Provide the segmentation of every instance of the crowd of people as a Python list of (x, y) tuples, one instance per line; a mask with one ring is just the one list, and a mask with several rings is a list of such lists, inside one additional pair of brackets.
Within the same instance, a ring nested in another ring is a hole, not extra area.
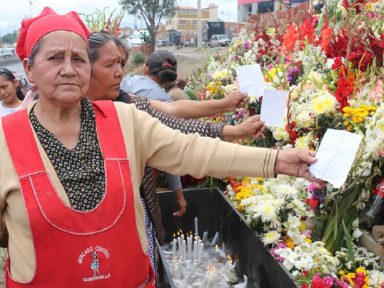
[(162, 242), (164, 235), (154, 180), (155, 169), (169, 174), (171, 189), (175, 190), (180, 208), (174, 216), (182, 216), (186, 208), (178, 176), (188, 174), (198, 177), (207, 175), (216, 177), (237, 176), (274, 177), (279, 173), (315, 181), (308, 171), (308, 166), (317, 160), (313, 152), (294, 149), (278, 150), (243, 146), (223, 141), (254, 135), (261, 138), (264, 125), (256, 115), (237, 126), (217, 124), (192, 119), (227, 111), (231, 111), (246, 104), (247, 96), (236, 91), (222, 100), (200, 101), (181, 100), (175, 101), (165, 92), (173, 88), (177, 79), (177, 61), (169, 51), (156, 51), (149, 56), (141, 76), (124, 75), (124, 67), (129, 55), (123, 44), (115, 37), (104, 32), (90, 33), (75, 11), (61, 16), (46, 7), (37, 17), (23, 20), (17, 44), (17, 54), (23, 64), (27, 79), (33, 86), (23, 103), (18, 81), (10, 70), (0, 68), (0, 94), (1, 106), (0, 149), (3, 156), (0, 165), (0, 221), (3, 231), (7, 231), (9, 259), (6, 265), (6, 287), (156, 287), (157, 252), (154, 245), (155, 237)]

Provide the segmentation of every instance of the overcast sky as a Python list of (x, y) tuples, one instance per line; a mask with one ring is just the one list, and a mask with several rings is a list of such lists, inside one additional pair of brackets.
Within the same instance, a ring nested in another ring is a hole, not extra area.
[[(12, 32), (20, 27), (21, 20), (26, 17), (38, 15), (44, 6), (49, 6), (59, 13), (65, 13), (71, 10), (86, 14), (90, 14), (97, 9), (103, 10), (104, 7), (108, 7), (108, 13), (112, 12), (114, 9), (119, 7), (118, 0), (31, 0), (33, 5), (29, 5), (29, 0), (0, 0), (0, 35)], [(208, 0), (201, 0), (202, 8), (207, 7), (209, 3), (214, 3), (218, 5), (219, 17), (225, 21), (236, 21), (237, 15), (237, 0), (222, 0), (218, 1)], [(179, 0), (178, 3), (181, 6), (192, 6), (197, 7), (197, 0)], [(134, 17), (126, 15), (125, 16), (122, 22), (122, 26), (133, 26), (134, 21)], [(140, 21), (137, 22), (140, 26)]]

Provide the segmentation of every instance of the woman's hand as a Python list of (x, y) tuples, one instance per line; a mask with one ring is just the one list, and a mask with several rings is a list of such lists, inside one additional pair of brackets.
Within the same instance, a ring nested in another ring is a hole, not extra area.
[(249, 99), (247, 95), (248, 94), (241, 93), (238, 91), (233, 91), (224, 98), (222, 100), (224, 103), (225, 108), (225, 112), (230, 112), (234, 111), (238, 108), (242, 108), (243, 107), (248, 103)]
[(178, 217), (180, 217), (184, 215), (186, 211), (187, 205), (187, 203), (184, 197), (184, 195), (182, 190), (181, 188), (175, 192), (176, 199), (180, 208), (179, 210), (173, 213), (173, 216)]
[(244, 122), (235, 126), (228, 125), (224, 126), (223, 131), (223, 139), (226, 141), (232, 141), (236, 139), (239, 139), (254, 136), (252, 137), (259, 138), (260, 138), (264, 136), (264, 124), (261, 120), (260, 122), (260, 117), (259, 115), (255, 115), (246, 119)]
[(302, 150), (295, 148), (292, 149), (280, 150), (276, 159), (275, 172), (277, 174), (283, 174), (291, 176), (299, 177), (304, 178), (310, 181), (315, 182), (323, 182), (310, 174), (309, 169), (309, 165), (317, 161), (317, 159), (314, 151)]

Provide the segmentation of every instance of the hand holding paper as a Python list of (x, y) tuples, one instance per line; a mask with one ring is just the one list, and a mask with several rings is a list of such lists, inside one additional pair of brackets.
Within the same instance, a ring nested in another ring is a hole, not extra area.
[(277, 127), (284, 127), (284, 119), (286, 111), (287, 105), (287, 99), (288, 91), (281, 91), (270, 89), (264, 91), (264, 95), (262, 100), (261, 109), (261, 113), (260, 115), (262, 122), (263, 120), (266, 126)]
[(254, 64), (250, 65), (246, 65), (236, 68), (237, 80), (239, 84), (240, 92), (243, 93), (248, 93), (249, 96), (254, 96), (258, 97), (263, 96), (265, 85), (265, 83), (261, 68), (259, 64)]
[(327, 129), (317, 152), (318, 161), (310, 166), (309, 171), (317, 178), (327, 181), (332, 184), (335, 188), (339, 188), (345, 182), (358, 150), (362, 137), (363, 136), (355, 134), (342, 130)]

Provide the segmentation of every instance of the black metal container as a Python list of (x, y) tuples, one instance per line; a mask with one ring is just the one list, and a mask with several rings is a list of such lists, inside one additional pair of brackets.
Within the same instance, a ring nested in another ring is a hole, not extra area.
[[(237, 211), (219, 189), (215, 188), (211, 189), (188, 189), (183, 191), (188, 204), (186, 214), (180, 218), (176, 218), (171, 214), (178, 209), (173, 192), (163, 192), (159, 193), (160, 203), (166, 236), (166, 242), (170, 242), (173, 238), (173, 234), (180, 229), (187, 233), (190, 231), (194, 232), (194, 218), (198, 217), (198, 227), (200, 238), (205, 230), (209, 232), (208, 238), (212, 238), (216, 232), (220, 233), (219, 243), (224, 242), (226, 250), (233, 258), (237, 260), (237, 272), (241, 275), (247, 275), (248, 279), (248, 287), (257, 288), (297, 288), (288, 271), (281, 265), (277, 263), (245, 221), (241, 214)], [(169, 266), (166, 261), (162, 261), (163, 275), (161, 287), (175, 287), (171, 278)]]

